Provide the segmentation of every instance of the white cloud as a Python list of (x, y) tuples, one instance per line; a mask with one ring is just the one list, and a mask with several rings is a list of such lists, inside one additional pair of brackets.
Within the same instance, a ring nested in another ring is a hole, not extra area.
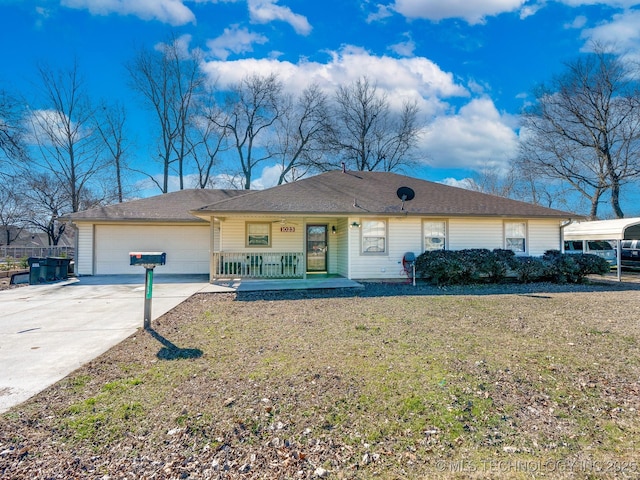
[(386, 93), (392, 105), (399, 107), (404, 100), (416, 100), (425, 116), (430, 117), (445, 110), (449, 107), (442, 102), (442, 98), (466, 97), (470, 94), (465, 88), (455, 82), (452, 74), (441, 70), (436, 64), (424, 57), (418, 57), (398, 59), (386, 56), (374, 56), (360, 48), (349, 46), (338, 52), (329, 52), (330, 57), (327, 63), (301, 61), (296, 64), (275, 59), (245, 59), (227, 62), (219, 61), (211, 61), (202, 66), (212, 79), (216, 79), (218, 85), (223, 88), (230, 84), (238, 83), (245, 75), (254, 74), (267, 75), (273, 73), (277, 74), (289, 92), (300, 92), (311, 83), (316, 83), (328, 93), (333, 92), (338, 85), (347, 85), (366, 74), (371, 81), (376, 82), (379, 90)]
[(522, 20), (534, 15), (542, 8), (545, 6), (545, 0), (541, 0), (540, 3), (530, 3), (523, 6), (520, 11), (520, 19)]
[(491, 99), (487, 98), (472, 99), (468, 104), (462, 107), (457, 114), (438, 117), (426, 130), (421, 140), (421, 147), (428, 155), (430, 166), (448, 168), (466, 168), (480, 170), (488, 168), (499, 169), (506, 167), (508, 161), (517, 153), (517, 136), (515, 132), (512, 117), (501, 115), (497, 110)]
[[(498, 112), (492, 101), (486, 97), (472, 99), (457, 112), (453, 112), (448, 100), (454, 98), (467, 98), (471, 96), (467, 89), (456, 82), (451, 74), (443, 71), (426, 57), (398, 58), (374, 56), (357, 47), (347, 47), (339, 52), (331, 52), (327, 63), (302, 61), (296, 64), (274, 59), (246, 59), (227, 62), (211, 61), (202, 66), (209, 75), (216, 80), (220, 88), (238, 82), (248, 74), (277, 74), (288, 92), (299, 92), (314, 81), (330, 95), (338, 85), (345, 85), (361, 77), (364, 71), (371, 81), (376, 82), (380, 91), (385, 92), (393, 107), (399, 107), (404, 99), (416, 100), (424, 117), (430, 119), (428, 127), (421, 136), (420, 157), (429, 159), (432, 167), (483, 169), (489, 167), (502, 168), (515, 154), (517, 147), (516, 123), (513, 117)], [(260, 179), (255, 185), (270, 186), (270, 180)], [(265, 174), (271, 179), (276, 171), (266, 170)]]
[(583, 29), (587, 22), (587, 18), (583, 15), (578, 15), (571, 23), (567, 23), (563, 26), (567, 29)]
[(559, 4), (560, 3), (567, 5), (571, 7), (576, 7), (586, 5), (605, 5), (616, 8), (626, 8), (631, 7), (637, 5), (638, 1), (636, 0), (559, 0)]
[(390, 46), (389, 49), (400, 56), (409, 57), (413, 56), (416, 46), (415, 42), (412, 39), (409, 33), (405, 33), (404, 35), (407, 39), (406, 41), (397, 43)]
[(190, 50), (190, 44), (192, 39), (192, 35), (188, 34), (183, 34), (183, 35), (175, 39), (175, 41), (170, 45), (166, 43), (162, 42), (156, 44), (154, 48), (160, 52), (166, 53), (167, 51), (174, 52), (179, 58), (183, 59), (187, 59), (191, 57), (192, 53)]
[(369, 14), (366, 19), (366, 23), (370, 23), (383, 20), (392, 16), (394, 12), (388, 7), (390, 6), (378, 4), (376, 5), (377, 9), (375, 12)]
[(246, 28), (241, 28), (237, 25), (233, 25), (224, 30), (223, 34), (215, 39), (209, 40), (206, 44), (213, 56), (222, 60), (226, 60), (231, 53), (238, 54), (252, 52), (254, 44), (264, 44), (269, 40), (264, 36), (250, 31)]
[(185, 6), (182, 0), (61, 0), (61, 5), (67, 7), (77, 9), (85, 9), (94, 15), (108, 15), (114, 13), (121, 15), (131, 15), (136, 16), (144, 20), (157, 20), (174, 26), (183, 25), (190, 23), (195, 23), (195, 15), (189, 8)]
[(630, 10), (613, 16), (610, 22), (602, 24), (594, 28), (586, 29), (582, 32), (582, 37), (590, 42), (595, 41), (616, 48), (619, 53), (624, 53), (635, 50), (636, 51), (640, 50), (640, 11), (636, 10)]
[(251, 189), (260, 190), (272, 187), (277, 185), (282, 169), (282, 165), (275, 165), (271, 166), (268, 166), (263, 169), (259, 178), (252, 180), (251, 185)]
[(516, 11), (524, 5), (527, 0), (431, 0), (427, 1), (421, 0), (396, 0), (393, 9), (402, 15), (409, 18), (419, 18), (437, 21), (448, 18), (461, 18), (472, 24), (484, 23), (486, 16), (494, 16), (503, 13)]
[(250, 18), (253, 23), (263, 24), (278, 20), (290, 24), (298, 34), (305, 35), (310, 34), (312, 28), (306, 17), (292, 12), (290, 8), (277, 5), (278, 0), (248, 0)]
[(473, 179), (469, 178), (460, 179), (460, 180), (450, 177), (448, 177), (437, 183), (439, 183), (450, 186), (466, 189), (472, 189), (475, 183)]
[(74, 137), (77, 142), (90, 132), (85, 129), (78, 129), (76, 124), (70, 122), (68, 117), (63, 112), (51, 109), (39, 109), (37, 110), (31, 110), (25, 119), (25, 127), (26, 133), (25, 140), (28, 144), (35, 145), (50, 146), (54, 144), (63, 144), (67, 142), (67, 131), (69, 126), (75, 130)]

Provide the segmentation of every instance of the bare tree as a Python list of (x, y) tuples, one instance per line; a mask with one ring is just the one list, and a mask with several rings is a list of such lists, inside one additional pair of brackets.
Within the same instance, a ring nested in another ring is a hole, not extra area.
[(43, 98), (39, 108), (28, 112), (32, 141), (34, 145), (34, 152), (29, 161), (22, 165), (23, 170), (32, 174), (36, 170), (56, 178), (58, 187), (66, 197), (68, 211), (75, 212), (81, 208), (84, 196), (88, 195), (97, 177), (108, 166), (102, 159), (102, 151), (104, 144), (94, 128), (94, 112), (76, 63), (68, 70), (55, 71), (45, 66), (39, 66), (39, 75)]
[(7, 160), (13, 160), (24, 156), (23, 133), (19, 119), (20, 113), (18, 107), (18, 103), (14, 97), (4, 90), (0, 90), (0, 151)]
[(208, 103), (214, 105), (209, 107), (200, 115), (193, 119), (194, 126), (188, 138), (190, 149), (190, 153), (193, 158), (197, 172), (197, 188), (210, 188), (215, 184), (213, 174), (213, 170), (217, 163), (221, 154), (229, 149), (227, 142), (227, 133), (225, 128), (218, 125), (226, 125), (226, 118), (224, 112), (215, 107), (213, 100)]
[(468, 189), (481, 192), (508, 198), (514, 198), (517, 194), (517, 177), (513, 168), (508, 171), (503, 173), (490, 168), (483, 168), (478, 172), (466, 181), (464, 187)]
[(224, 104), (222, 108), (223, 114), (210, 117), (211, 121), (228, 134), (232, 147), (236, 150), (241, 169), (244, 189), (250, 189), (253, 171), (256, 166), (268, 159), (272, 158), (273, 154), (268, 148), (268, 137), (275, 123), (283, 113), (282, 84), (275, 74), (265, 76), (254, 74), (245, 77), (237, 84), (232, 86), (226, 94)]
[(20, 178), (16, 173), (16, 168), (24, 159), (26, 152), (22, 143), (23, 137), (17, 99), (5, 91), (0, 89), (0, 228), (2, 232), (0, 239), (0, 244), (10, 245), (19, 235), (24, 226), (24, 220), (27, 216), (24, 207), (23, 197), (19, 193), (20, 189), (18, 185)]
[(567, 201), (568, 197), (566, 190), (558, 181), (551, 182), (543, 180), (524, 164), (515, 162), (510, 165), (509, 169), (503, 172), (490, 168), (484, 168), (462, 183), (462, 187), (467, 189), (541, 205), (550, 208), (556, 208), (571, 209)]
[(620, 204), (620, 192), (623, 185), (640, 176), (640, 104), (638, 100), (637, 76), (631, 74), (621, 59), (614, 56), (601, 46), (596, 45), (593, 53), (567, 64), (565, 72), (551, 81), (550, 85), (539, 87), (535, 93), (536, 103), (525, 112), (520, 161), (528, 170), (551, 179), (559, 179), (571, 185), (572, 189), (590, 202), (589, 218), (597, 218), (599, 205), (605, 195), (609, 196), (614, 215), (618, 218), (624, 217)]
[(393, 171), (412, 163), (411, 153), (416, 145), (419, 128), (417, 103), (405, 102), (399, 114), (393, 112), (385, 94), (378, 92), (377, 86), (371, 83), (367, 77), (362, 77), (350, 85), (338, 87), (335, 96), (335, 123), (330, 142), (334, 150), (345, 164), (357, 170), (376, 170)]
[[(184, 189), (185, 165), (190, 149), (188, 138), (194, 116), (194, 112), (198, 107), (198, 97), (205, 84), (205, 77), (200, 68), (200, 57), (197, 51), (187, 52), (181, 39), (172, 37), (171, 42), (163, 45), (154, 50), (142, 49), (138, 51), (134, 59), (126, 66), (130, 76), (132, 88), (140, 94), (153, 112), (159, 128), (158, 153), (163, 169), (163, 177), (162, 184), (154, 180), (163, 193), (169, 192), (169, 179), (175, 164), (175, 170), (179, 178), (180, 189)], [(143, 172), (153, 180), (153, 173)]]
[(20, 188), (15, 186), (15, 179), (8, 176), (3, 176), (0, 180), (0, 230), (4, 234), (0, 238), (0, 244), (9, 245), (18, 238), (25, 225), (25, 220), (28, 216), (23, 195), (21, 195)]
[(317, 85), (313, 84), (305, 89), (297, 99), (286, 98), (287, 106), (283, 109), (283, 113), (278, 120), (275, 133), (276, 140), (273, 146), (273, 157), (278, 160), (281, 170), (278, 185), (299, 179), (316, 166), (322, 163), (326, 148), (322, 140), (327, 137), (330, 129), (330, 115), (327, 97)]
[(61, 179), (50, 173), (39, 173), (35, 172), (25, 179), (24, 195), (27, 203), (28, 213), (26, 220), (28, 227), (47, 233), (48, 245), (57, 245), (68, 224), (60, 219), (61, 216), (69, 212), (69, 200)]
[(104, 144), (106, 150), (108, 163), (112, 166), (115, 178), (115, 195), (118, 202), (123, 202), (125, 198), (125, 188), (123, 184), (123, 172), (127, 169), (126, 161), (126, 157), (129, 146), (126, 127), (126, 111), (124, 105), (109, 105), (104, 103), (101, 108), (99, 114), (95, 120), (95, 128), (100, 135)]

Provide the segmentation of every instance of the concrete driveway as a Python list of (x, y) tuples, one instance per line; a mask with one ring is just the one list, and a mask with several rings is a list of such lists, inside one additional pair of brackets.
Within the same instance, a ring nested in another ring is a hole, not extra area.
[[(144, 287), (145, 275), (135, 275), (82, 277), (54, 284), (35, 285), (0, 291), (0, 412), (4, 412), (46, 388), (131, 335), (143, 326), (145, 292)], [(153, 285), (152, 318), (156, 319), (198, 291), (211, 291), (216, 288), (208, 284), (208, 276), (184, 275), (165, 275), (155, 272)]]

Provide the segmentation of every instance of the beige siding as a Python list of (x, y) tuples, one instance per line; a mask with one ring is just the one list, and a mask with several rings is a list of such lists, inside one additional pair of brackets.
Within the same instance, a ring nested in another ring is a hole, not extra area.
[[(330, 273), (337, 273), (354, 279), (397, 279), (406, 278), (402, 265), (402, 258), (406, 252), (413, 252), (417, 257), (423, 250), (422, 218), (386, 218), (388, 228), (387, 253), (382, 255), (364, 255), (361, 251), (361, 228), (350, 228), (351, 223), (355, 221), (361, 223), (363, 219), (354, 217), (336, 222), (329, 218), (302, 218), (291, 221), (295, 224), (295, 232), (280, 232), (279, 222), (272, 223), (272, 251), (304, 251), (305, 245), (304, 231), (308, 224), (326, 224), (328, 228), (328, 265)], [(446, 218), (448, 249), (484, 248), (491, 249), (504, 248), (504, 220), (500, 218)], [(527, 235), (528, 255), (540, 255), (550, 248), (556, 248), (559, 243), (559, 224), (557, 220), (532, 220), (527, 222)], [(238, 220), (228, 220), (223, 223), (223, 250), (234, 251), (247, 251), (245, 244), (245, 225), (247, 218)], [(330, 234), (332, 225), (336, 225), (337, 231), (335, 235)], [(248, 221), (264, 221), (264, 218), (253, 218)]]
[[(349, 244), (351, 259), (350, 278), (359, 279), (388, 279), (407, 278), (401, 263), (405, 253), (412, 252), (417, 256), (422, 252), (422, 220), (418, 218), (405, 217), (403, 218), (379, 218), (387, 221), (387, 250), (385, 254), (376, 255), (362, 254), (361, 249), (361, 228), (349, 228), (350, 239)], [(361, 219), (350, 218), (349, 225), (354, 221), (361, 223)]]
[(448, 250), (456, 250), (480, 248), (492, 249), (499, 248), (503, 248), (504, 244), (503, 235), (503, 220), (499, 218), (453, 218), (448, 220)]
[(550, 220), (530, 220), (528, 223), (528, 239), (529, 245), (527, 254), (533, 256), (542, 256), (546, 250), (560, 250), (560, 221), (553, 219)]
[[(417, 256), (423, 252), (422, 218), (387, 218), (388, 226), (388, 255), (364, 255), (361, 251), (361, 229), (347, 228), (348, 236), (348, 246), (350, 258), (348, 272), (349, 279), (397, 279), (406, 278), (401, 262), (405, 252), (412, 252)], [(504, 218), (473, 218), (446, 218), (447, 225), (447, 249), (454, 250), (482, 248), (491, 250), (504, 247)], [(558, 220), (522, 220), (527, 222), (527, 255), (539, 256), (549, 249), (557, 249), (560, 241), (560, 224)], [(348, 225), (354, 221), (361, 222), (361, 218), (349, 218)]]
[[(231, 219), (227, 219), (221, 223), (221, 237), (222, 241), (216, 251), (228, 251), (232, 252), (245, 251), (257, 252), (269, 250), (278, 251), (302, 251), (305, 227), (302, 219), (289, 220), (285, 225), (288, 227), (294, 227), (295, 231), (290, 231), (282, 232), (280, 228), (281, 224), (278, 219), (261, 217), (246, 217), (248, 218)], [(271, 247), (247, 247), (245, 238), (246, 224), (253, 222), (266, 222), (271, 224)]]
[(335, 273), (348, 278), (349, 272), (348, 251), (349, 229), (348, 224), (346, 219), (340, 219), (336, 224), (337, 229), (335, 246), (336, 254), (336, 268)]
[(82, 223), (77, 225), (77, 243), (75, 263), (75, 273), (79, 275), (94, 275), (94, 228), (93, 224)]

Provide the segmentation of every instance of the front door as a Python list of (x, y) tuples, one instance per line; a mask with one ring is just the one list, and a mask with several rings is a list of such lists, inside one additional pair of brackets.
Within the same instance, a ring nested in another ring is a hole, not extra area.
[(327, 225), (307, 225), (307, 245), (306, 268), (308, 272), (327, 272)]

